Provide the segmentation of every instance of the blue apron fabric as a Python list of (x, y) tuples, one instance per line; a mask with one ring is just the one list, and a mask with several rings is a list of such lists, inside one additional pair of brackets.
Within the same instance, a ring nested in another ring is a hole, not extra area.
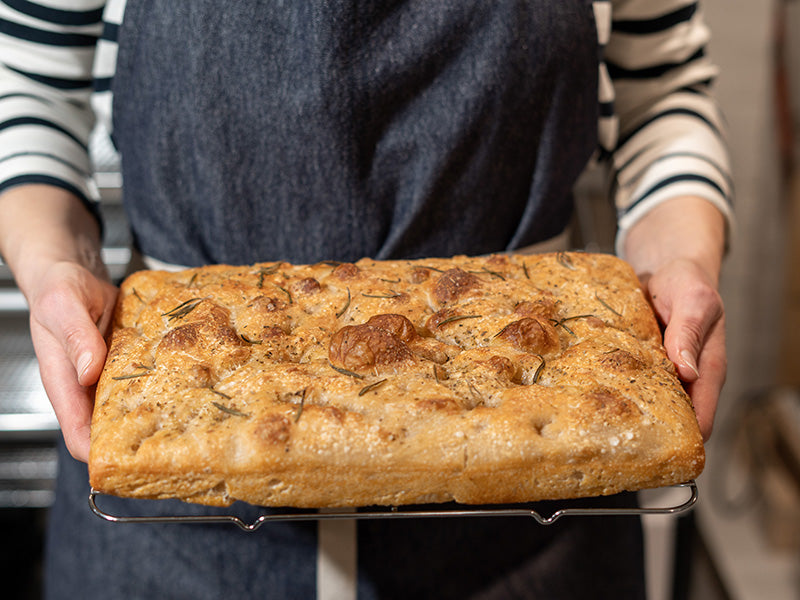
[[(590, 0), (556, 0), (448, 2), (421, 0), (268, 2), (244, 0), (224, 5), (210, 0), (129, 0), (119, 37), (120, 51), (114, 85), (114, 137), (122, 156), (125, 204), (137, 244), (144, 254), (175, 264), (242, 263), (277, 259), (299, 262), (485, 253), (527, 245), (560, 233), (571, 214), (571, 187), (596, 145), (597, 37)], [(363, 600), (382, 598), (643, 598), (642, 538), (638, 518), (566, 519), (550, 527), (516, 519), (366, 521), (358, 523), (358, 597)], [(88, 512), (86, 467), (70, 459), (62, 446), (56, 502), (51, 513), (46, 576), (48, 598), (314, 598), (317, 534), (314, 524), (272, 523), (249, 535), (229, 526), (108, 524)], [(107, 498), (103, 506), (118, 514), (204, 514), (218, 510), (168, 501), (149, 502)], [(232, 508), (251, 521), (260, 509), (238, 504)], [(630, 505), (630, 496), (589, 502)]]
[(121, 47), (114, 84), (114, 136), (122, 157), (124, 195), (135, 237), (144, 254), (172, 264), (245, 263), (277, 259), (300, 263), (373, 257), (378, 259), (488, 253), (529, 245), (561, 233), (571, 215), (571, 186), (597, 146), (597, 38), (590, 1), (584, 0), (555, 1), (450, 2), (422, 0), (270, 2), (241, 0), (221, 11), (216, 1), (130, 0), (120, 35)]

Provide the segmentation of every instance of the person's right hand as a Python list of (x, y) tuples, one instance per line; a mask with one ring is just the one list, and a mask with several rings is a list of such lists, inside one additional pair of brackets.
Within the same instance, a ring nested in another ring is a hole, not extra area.
[(31, 333), (43, 383), (60, 425), (66, 445), (73, 457), (84, 462), (88, 461), (90, 424), (93, 405), (93, 387), (101, 373), (106, 355), (105, 332), (109, 324), (118, 291), (115, 286), (78, 264), (69, 262), (57, 262), (48, 267), (29, 297)]

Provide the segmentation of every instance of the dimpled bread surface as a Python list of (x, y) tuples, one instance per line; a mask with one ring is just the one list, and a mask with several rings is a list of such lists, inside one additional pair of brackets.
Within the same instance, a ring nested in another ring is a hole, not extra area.
[(97, 387), (91, 434), (90, 483), (99, 492), (129, 497), (181, 499), (201, 504), (227, 505), (238, 499), (257, 505), (312, 508), (410, 504), (454, 501), (467, 504), (502, 503), (595, 496), (685, 482), (698, 476), (704, 465), (703, 443), (691, 403), (663, 349), (659, 326), (629, 264), (608, 254), (559, 253), (539, 255), (505, 255), (297, 265), (281, 262), (241, 266), (216, 265), (177, 272), (142, 271), (123, 281), (111, 331), (105, 368)]

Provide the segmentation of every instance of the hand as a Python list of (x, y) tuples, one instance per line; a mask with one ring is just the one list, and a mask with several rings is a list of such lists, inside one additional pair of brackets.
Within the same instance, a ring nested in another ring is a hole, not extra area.
[(707, 273), (691, 260), (677, 259), (666, 264), (655, 272), (643, 278), (643, 282), (657, 316), (665, 327), (664, 342), (669, 357), (676, 366), (679, 375), (692, 399), (704, 441), (710, 437), (717, 403), (726, 375), (725, 320), (723, 304), (715, 283)]
[(118, 289), (79, 264), (59, 261), (48, 268), (30, 298), (30, 329), (40, 368), (41, 378), (60, 425), (66, 445), (73, 457), (84, 462), (88, 461), (90, 424), (93, 405), (93, 387), (101, 374), (106, 354), (106, 346), (103, 335), (110, 322)]
[(725, 320), (723, 304), (718, 291), (718, 282), (726, 236), (726, 220), (713, 204), (698, 197), (676, 197), (652, 209), (630, 229), (624, 244), (625, 254), (639, 277), (664, 328), (664, 344), (693, 402), (700, 429), (705, 440), (711, 435), (716, 407), (726, 375)]

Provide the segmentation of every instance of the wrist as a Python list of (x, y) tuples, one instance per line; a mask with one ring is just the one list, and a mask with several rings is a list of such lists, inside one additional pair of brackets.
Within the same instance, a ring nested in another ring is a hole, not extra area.
[(717, 287), (723, 257), (725, 253), (726, 223), (724, 216), (713, 204), (701, 198), (693, 197), (680, 197), (666, 202), (654, 208), (631, 227), (626, 236), (624, 247), (625, 256), (640, 277), (646, 277), (672, 263), (686, 261), (690, 262), (707, 276), (713, 285)]

